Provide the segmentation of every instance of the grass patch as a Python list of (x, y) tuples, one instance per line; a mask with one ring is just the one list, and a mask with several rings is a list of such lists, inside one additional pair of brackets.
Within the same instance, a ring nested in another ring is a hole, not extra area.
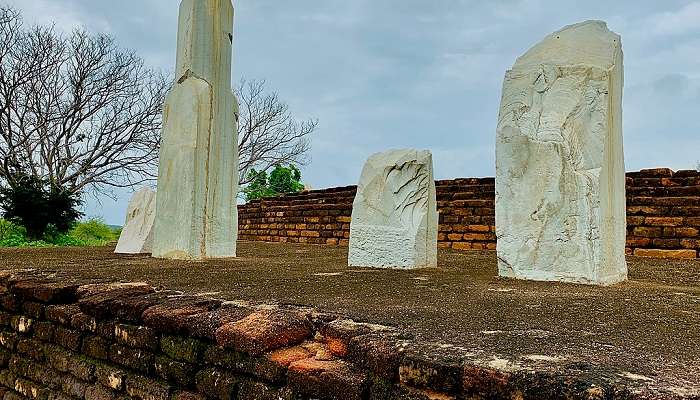
[(10, 221), (0, 219), (0, 247), (67, 247), (90, 246), (103, 246), (118, 240), (120, 229), (115, 229), (107, 225), (100, 219), (93, 219), (76, 223), (69, 232), (65, 233), (57, 232), (51, 225), (41, 240), (31, 240), (27, 238), (26, 229), (23, 227)]

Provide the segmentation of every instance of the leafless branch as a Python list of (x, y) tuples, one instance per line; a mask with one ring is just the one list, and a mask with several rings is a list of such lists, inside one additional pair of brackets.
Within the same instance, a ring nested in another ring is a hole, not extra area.
[(76, 193), (87, 191), (108, 192), (109, 188), (129, 186), (154, 179), (157, 175), (157, 163), (161, 124), (161, 111), (168, 83), (161, 73), (148, 68), (134, 52), (119, 48), (112, 37), (78, 30), (67, 36), (58, 33), (51, 27), (24, 27), (18, 13), (11, 9), (0, 9), (0, 181), (10, 185), (19, 172), (36, 176)]
[(300, 121), (294, 118), (287, 104), (280, 100), (276, 92), (265, 92), (265, 80), (241, 80), (235, 90), (237, 96), (239, 100), (240, 116), (238, 131), (239, 139), (239, 161), (240, 184), (247, 184), (250, 180), (249, 174), (252, 169), (259, 171), (267, 171), (278, 164), (287, 164), (292, 163), (305, 166), (310, 160), (308, 155), (311, 148), (310, 136), (318, 126), (318, 120), (312, 119)]

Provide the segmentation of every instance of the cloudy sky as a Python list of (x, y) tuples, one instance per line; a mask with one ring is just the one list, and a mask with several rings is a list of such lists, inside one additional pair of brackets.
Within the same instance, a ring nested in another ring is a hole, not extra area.
[[(624, 127), (627, 170), (658, 166), (680, 169), (694, 168), (700, 156), (700, 1), (680, 0), (489, 0), (236, 0), (234, 78), (266, 79), (300, 118), (315, 117), (321, 121), (313, 140), (312, 163), (303, 171), (305, 180), (315, 188), (355, 184), (366, 156), (388, 148), (407, 147), (432, 149), (437, 178), (493, 176), (495, 129), (503, 74), (520, 54), (551, 32), (569, 24), (589, 19), (605, 19), (611, 29), (622, 35), (625, 61)], [(28, 23), (53, 23), (66, 32), (77, 26), (114, 35), (122, 46), (136, 49), (152, 66), (173, 71), (178, 0), (0, 0), (21, 9)], [(109, 223), (122, 224), (129, 193), (119, 193), (117, 201), (90, 199), (86, 210), (89, 216), (103, 216)]]

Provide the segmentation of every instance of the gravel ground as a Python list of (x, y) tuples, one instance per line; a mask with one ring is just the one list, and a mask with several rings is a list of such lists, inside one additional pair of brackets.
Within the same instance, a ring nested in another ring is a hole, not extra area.
[(501, 358), (514, 359), (535, 356), (540, 359), (582, 361), (613, 368), (640, 380), (649, 380), (660, 386), (676, 388), (679, 393), (700, 390), (700, 261), (628, 258), (630, 282), (607, 288), (578, 285), (516, 281), (497, 278), (496, 252), (439, 252), (439, 269), (396, 271), (347, 268), (345, 248), (323, 246), (243, 242), (239, 246), (239, 258), (204, 262), (165, 261), (142, 256), (113, 255), (111, 248), (0, 249), (0, 269), (28, 268), (69, 271), (82, 281), (146, 281), (154, 285), (233, 300), (314, 306), (322, 310), (345, 314), (357, 320), (398, 326), (414, 334), (418, 340), (443, 342), (493, 354)]

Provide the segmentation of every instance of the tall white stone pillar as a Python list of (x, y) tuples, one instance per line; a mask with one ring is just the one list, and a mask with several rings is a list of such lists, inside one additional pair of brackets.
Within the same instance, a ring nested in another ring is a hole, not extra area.
[(566, 27), (550, 35), (519, 58), (511, 70), (506, 73), (497, 131), (496, 219), (498, 243), (499, 272), (500, 276), (536, 280), (559, 281), (607, 285), (623, 281), (628, 276), (625, 261), (625, 176), (622, 129), (623, 58), (620, 36), (608, 30), (606, 24), (600, 21), (588, 21)]
[(235, 97), (231, 89), (231, 72), (234, 10), (230, 0), (183, 0), (180, 5), (176, 75), (176, 81), (167, 98), (164, 110), (163, 139), (160, 156), (153, 256), (162, 258), (189, 259), (232, 257), (236, 255), (237, 219), (236, 199), (238, 188), (238, 164), (237, 133), (235, 115), (237, 110)]

